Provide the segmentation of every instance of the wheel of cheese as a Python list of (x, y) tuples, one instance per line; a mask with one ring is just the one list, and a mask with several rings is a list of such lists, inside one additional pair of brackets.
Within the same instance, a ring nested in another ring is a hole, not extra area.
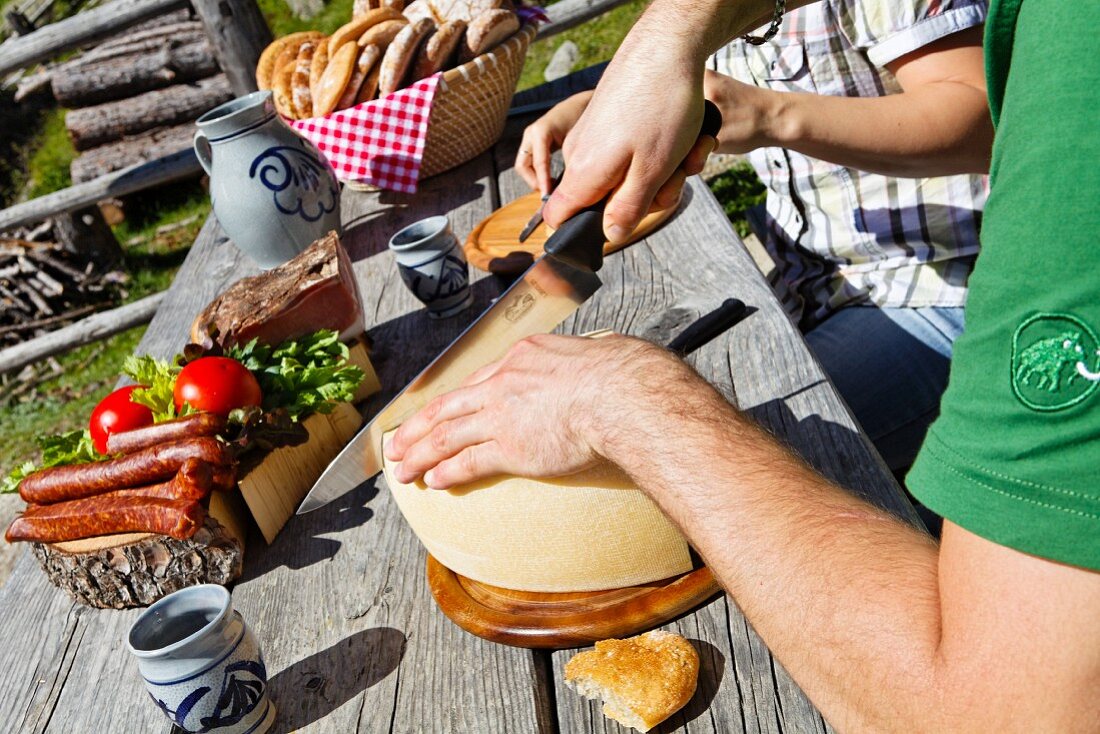
[(620, 588), (657, 581), (691, 571), (692, 564), (686, 539), (656, 505), (616, 469), (606, 467), (555, 480), (533, 480), (511, 477), (479, 482), (457, 490), (441, 491), (426, 488), (422, 483), (406, 484), (395, 481), (391, 462), (384, 462), (384, 474), (389, 487), (406, 520), (432, 556), (449, 569), (476, 581), (511, 590), (538, 592), (578, 592)]

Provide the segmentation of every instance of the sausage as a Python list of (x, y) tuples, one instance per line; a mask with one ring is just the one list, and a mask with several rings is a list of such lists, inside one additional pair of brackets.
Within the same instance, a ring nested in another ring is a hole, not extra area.
[(209, 412), (201, 412), (127, 431), (109, 434), (107, 441), (107, 454), (130, 454), (157, 444), (189, 438), (205, 436), (214, 436), (222, 433), (226, 430), (227, 422), (225, 418)]
[(216, 466), (212, 467), (212, 483), (211, 488), (220, 491), (228, 491), (232, 490), (236, 487), (237, 471), (236, 465), (232, 464)]
[(50, 468), (39, 471), (24, 478), (19, 486), (19, 494), (29, 504), (46, 504), (83, 498), (119, 489), (142, 486), (166, 480), (176, 473), (187, 459), (194, 458), (216, 466), (232, 465), (234, 461), (230, 448), (214, 437), (200, 437), (160, 444), (108, 461)]
[(126, 532), (147, 532), (165, 535), (181, 540), (192, 537), (205, 520), (205, 510), (199, 502), (191, 500), (171, 500), (149, 497), (111, 497), (99, 496), (47, 505), (30, 507), (12, 522), (5, 535), (7, 541), (58, 542)]
[(105, 498), (116, 497), (152, 497), (166, 499), (200, 500), (206, 497), (215, 486), (216, 471), (223, 470), (198, 459), (187, 459), (176, 474), (166, 482), (145, 486), (112, 491), (96, 496)]

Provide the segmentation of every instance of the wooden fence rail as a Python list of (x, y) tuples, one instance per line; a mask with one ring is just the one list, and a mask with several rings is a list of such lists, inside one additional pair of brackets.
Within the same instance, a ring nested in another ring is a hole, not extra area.
[(145, 189), (195, 176), (202, 171), (193, 150), (187, 149), (165, 157), (132, 166), (13, 206), (0, 212), (0, 231), (41, 221), (55, 215), (79, 210), (106, 199), (122, 197)]
[(90, 43), (167, 12), (189, 6), (188, 0), (113, 0), (108, 3), (45, 26), (29, 34), (10, 38), (0, 45), (0, 76), (12, 71), (53, 57), (65, 51)]

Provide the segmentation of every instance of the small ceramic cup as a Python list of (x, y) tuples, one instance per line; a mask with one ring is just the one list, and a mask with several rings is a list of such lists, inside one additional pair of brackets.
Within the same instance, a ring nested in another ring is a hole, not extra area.
[(439, 319), (454, 316), (470, 306), (474, 298), (469, 286), (469, 272), (466, 257), (451, 229), (446, 216), (435, 216), (414, 223), (397, 232), (389, 241), (389, 249), (394, 253), (403, 281), (416, 297), (427, 306), (431, 318)]
[(267, 674), (258, 643), (239, 613), (233, 610), (229, 592), (222, 586), (207, 584), (182, 589), (163, 598), (146, 609), (132, 626), (127, 637), (128, 650), (137, 658), (139, 670), (152, 699), (173, 722), (186, 732), (208, 732), (212, 734), (264, 734), (275, 720), (275, 708), (267, 696)]

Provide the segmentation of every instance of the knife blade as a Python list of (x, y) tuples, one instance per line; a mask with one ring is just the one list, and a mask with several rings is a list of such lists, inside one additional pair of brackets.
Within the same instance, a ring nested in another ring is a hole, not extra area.
[[(382, 436), (416, 413), (435, 397), (455, 389), (474, 371), (503, 357), (513, 344), (528, 336), (552, 331), (603, 285), (596, 273), (603, 263), (603, 212), (606, 197), (566, 220), (544, 245), (544, 254), (405, 388), (370, 421), (334, 459), (317, 480), (297, 510), (298, 515), (320, 508), (378, 474), (382, 468)], [(721, 115), (716, 107), (707, 100), (701, 134), (716, 136), (721, 126)]]
[(522, 244), (543, 221), (543, 208), (550, 197), (550, 194), (544, 194), (541, 198), (541, 203), (538, 209), (525, 226), (519, 235), (518, 240)]
[(528, 336), (553, 331), (603, 284), (595, 273), (602, 264), (602, 203), (582, 212), (565, 223), (546, 244), (546, 252), (492, 305), (357, 434), (321, 475), (298, 509), (298, 514), (309, 512), (330, 502), (380, 472), (382, 467), (381, 443), (383, 435), (417, 412), (435, 397), (458, 387), (466, 377), (479, 368), (502, 358), (513, 344)]

